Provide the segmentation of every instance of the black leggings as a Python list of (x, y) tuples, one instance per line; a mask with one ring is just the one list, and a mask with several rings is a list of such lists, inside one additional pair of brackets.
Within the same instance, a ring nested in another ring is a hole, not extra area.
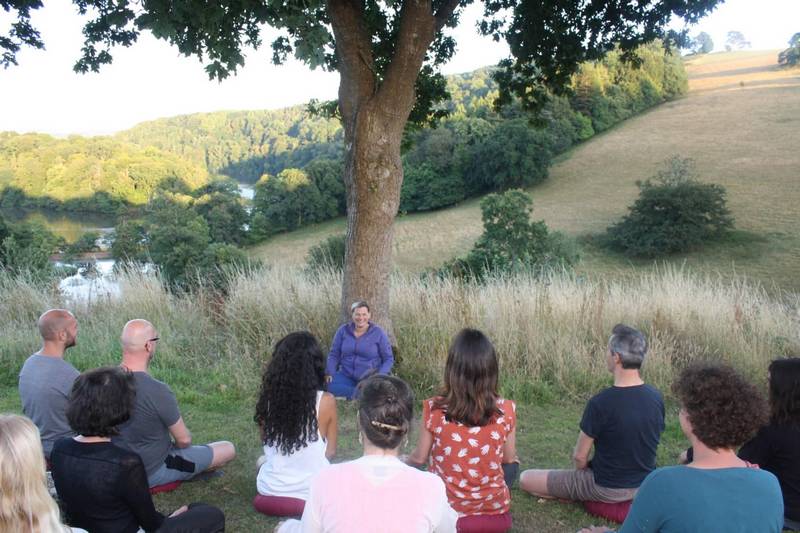
[(224, 513), (218, 508), (202, 503), (193, 503), (188, 506), (188, 510), (181, 514), (175, 517), (167, 517), (156, 533), (217, 533), (224, 532), (225, 528), (225, 520)]

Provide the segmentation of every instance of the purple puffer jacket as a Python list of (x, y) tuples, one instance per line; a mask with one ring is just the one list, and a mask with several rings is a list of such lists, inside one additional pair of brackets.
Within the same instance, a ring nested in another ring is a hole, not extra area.
[(345, 375), (357, 381), (361, 379), (368, 373), (376, 372), (380, 374), (388, 374), (393, 366), (394, 358), (389, 340), (385, 332), (378, 326), (370, 322), (367, 331), (357, 339), (354, 334), (354, 324), (350, 322), (338, 328), (333, 340), (327, 362), (326, 373), (332, 376), (338, 369)]

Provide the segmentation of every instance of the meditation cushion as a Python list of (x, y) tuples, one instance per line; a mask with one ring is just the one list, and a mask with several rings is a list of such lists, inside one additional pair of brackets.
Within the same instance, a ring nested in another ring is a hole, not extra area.
[(181, 484), (181, 480), (154, 486), (149, 489), (151, 495), (160, 493), (169, 492), (176, 490)]
[(585, 510), (590, 514), (618, 523), (622, 523), (627, 516), (631, 506), (632, 500), (614, 503), (610, 503), (593, 501), (587, 501), (583, 502)]
[(512, 519), (510, 513), (505, 513), (498, 515), (477, 515), (463, 516), (458, 519), (456, 527), (457, 533), (506, 533), (512, 526)]
[(254, 497), (253, 504), (255, 510), (265, 515), (282, 517), (299, 516), (303, 514), (305, 504), (305, 500), (291, 497), (267, 496), (260, 494)]

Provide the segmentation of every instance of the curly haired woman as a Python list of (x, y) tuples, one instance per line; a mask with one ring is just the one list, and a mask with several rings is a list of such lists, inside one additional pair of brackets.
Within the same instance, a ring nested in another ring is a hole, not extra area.
[(257, 511), (273, 516), (292, 516), (302, 514), (308, 494), (311, 477), (329, 463), (329, 459), (335, 454), (337, 442), (337, 415), (335, 398), (325, 391), (325, 358), (317, 340), (309, 332), (295, 332), (284, 337), (276, 344), (273, 355), (264, 373), (254, 419), (260, 428), (264, 450), (257, 478), (258, 495), (253, 503)]
[[(690, 464), (659, 468), (646, 477), (619, 532), (701, 533), (710, 531), (779, 533), (783, 525), (783, 505), (779, 485), (775, 476), (737, 457), (735, 449), (755, 434), (765, 420), (766, 403), (757, 390), (730, 367), (719, 365), (695, 365), (684, 370), (672, 388), (681, 405), (679, 416), (681, 428), (693, 446), (694, 456)], [(582, 530), (586, 533), (608, 532), (606, 528), (595, 527)]]

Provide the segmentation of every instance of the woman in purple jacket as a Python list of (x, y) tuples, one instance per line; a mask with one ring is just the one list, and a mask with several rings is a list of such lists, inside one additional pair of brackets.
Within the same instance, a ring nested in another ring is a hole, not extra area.
[(326, 371), (326, 380), (328, 384), (328, 391), (336, 397), (355, 398), (357, 385), (362, 380), (374, 374), (387, 374), (391, 371), (394, 361), (391, 345), (385, 332), (378, 326), (370, 322), (369, 305), (364, 301), (357, 301), (351, 305), (352, 321), (341, 326), (335, 334), (328, 357)]

